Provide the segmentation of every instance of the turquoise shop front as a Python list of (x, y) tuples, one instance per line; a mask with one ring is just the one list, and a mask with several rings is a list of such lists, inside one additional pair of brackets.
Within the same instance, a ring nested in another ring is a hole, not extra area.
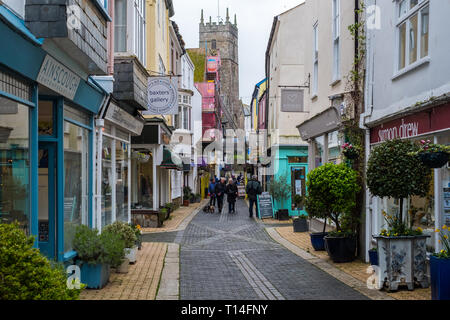
[(272, 148), (275, 153), (275, 159), (274, 163), (275, 167), (274, 177), (278, 180), (282, 177), (286, 178), (288, 184), (290, 188), (290, 192), (288, 198), (283, 201), (274, 200), (274, 213), (281, 209), (287, 209), (289, 212), (289, 216), (293, 216), (306, 215), (304, 208), (296, 208), (293, 204), (293, 200), (296, 194), (301, 195), (306, 195), (306, 178), (308, 171), (308, 147), (295, 145), (296, 146), (279, 146), (276, 148)]
[(23, 22), (5, 8), (0, 6), (0, 39), (8, 39), (8, 45), (1, 46), (0, 53), (0, 223), (10, 223), (17, 221), (26, 234), (35, 236), (35, 246), (50, 259), (67, 262), (77, 255), (72, 248), (72, 242), (75, 226), (83, 224), (93, 227), (93, 178), (94, 118), (106, 100), (106, 94), (89, 79), (80, 77), (83, 72), (66, 67), (66, 65), (75, 66), (75, 62), (69, 64), (56, 59), (54, 50), (51, 55), (43, 49), (43, 40), (37, 39), (24, 27)]

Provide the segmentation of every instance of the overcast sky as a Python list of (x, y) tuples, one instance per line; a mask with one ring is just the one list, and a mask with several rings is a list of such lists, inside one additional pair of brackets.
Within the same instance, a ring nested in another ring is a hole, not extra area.
[(174, 6), (175, 14), (171, 19), (175, 21), (179, 27), (187, 48), (196, 48), (199, 44), (199, 25), (201, 14), (201, 9), (204, 9), (204, 16), (205, 22), (209, 21), (209, 16), (211, 16), (213, 22), (218, 20), (218, 8), (220, 8), (220, 15), (225, 22), (226, 10), (228, 6), (230, 13), (230, 20), (234, 22), (234, 14), (237, 14), (237, 22), (239, 34), (239, 56), (240, 90), (239, 94), (245, 104), (249, 105), (255, 84), (265, 78), (265, 54), (274, 16), (275, 16), (303, 2), (303, 0), (185, 0), (173, 0)]

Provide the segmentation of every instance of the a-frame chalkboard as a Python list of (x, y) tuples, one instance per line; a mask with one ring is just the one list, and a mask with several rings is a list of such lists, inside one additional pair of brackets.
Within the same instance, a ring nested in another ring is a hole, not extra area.
[(262, 219), (267, 218), (273, 218), (273, 207), (272, 196), (267, 192), (263, 192), (262, 194), (257, 196), (258, 210), (258, 218)]

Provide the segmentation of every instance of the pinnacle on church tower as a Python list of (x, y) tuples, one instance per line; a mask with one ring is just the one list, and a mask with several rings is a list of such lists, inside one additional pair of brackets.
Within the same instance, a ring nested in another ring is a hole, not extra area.
[(204, 13), (202, 8), (201, 13), (201, 22), (200, 22), (203, 26), (204, 22)]

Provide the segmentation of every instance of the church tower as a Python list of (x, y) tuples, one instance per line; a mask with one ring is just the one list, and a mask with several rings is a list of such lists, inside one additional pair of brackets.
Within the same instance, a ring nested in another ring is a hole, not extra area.
[(219, 17), (219, 21), (215, 22), (209, 16), (209, 22), (205, 23), (202, 10), (201, 15), (201, 19), (199, 27), (199, 48), (208, 48), (208, 55), (218, 49), (221, 59), (220, 80), (220, 90), (225, 105), (233, 116), (235, 124), (239, 128), (244, 126), (242, 104), (239, 98), (239, 72), (238, 49), (238, 32), (236, 15), (234, 15), (234, 23), (230, 21), (229, 11), (227, 7), (226, 19), (225, 22)]

